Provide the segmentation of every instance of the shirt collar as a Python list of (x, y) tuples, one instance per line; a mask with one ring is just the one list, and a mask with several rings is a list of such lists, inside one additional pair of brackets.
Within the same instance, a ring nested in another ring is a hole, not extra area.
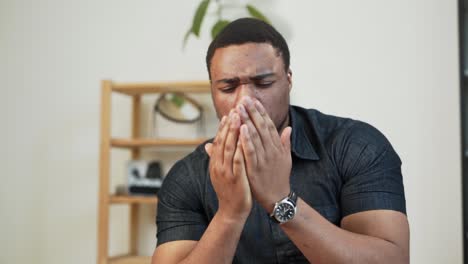
[(316, 160), (320, 159), (311, 142), (311, 140), (309, 137), (313, 136), (311, 131), (306, 131), (305, 121), (304, 119), (295, 107), (291, 106), (289, 108), (290, 120), (290, 124), (292, 128), (291, 143), (291, 151), (298, 157), (303, 159)]

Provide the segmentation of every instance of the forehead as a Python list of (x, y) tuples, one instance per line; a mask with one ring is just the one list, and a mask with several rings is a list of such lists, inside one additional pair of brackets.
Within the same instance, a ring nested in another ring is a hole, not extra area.
[(212, 77), (246, 77), (269, 72), (277, 72), (283, 69), (283, 64), (281, 56), (277, 50), (270, 43), (245, 43), (247, 44), (236, 45), (232, 45), (225, 47), (216, 49), (211, 62), (211, 71)]

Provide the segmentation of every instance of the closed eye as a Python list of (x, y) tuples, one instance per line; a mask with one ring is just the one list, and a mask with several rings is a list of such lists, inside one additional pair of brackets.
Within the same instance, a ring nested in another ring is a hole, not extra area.
[(231, 93), (235, 91), (236, 87), (237, 86), (232, 85), (228, 86), (218, 89), (222, 91), (220, 92), (227, 93)]
[(258, 87), (263, 88), (267, 88), (273, 85), (274, 81), (258, 81), (260, 82), (256, 82), (255, 85)]

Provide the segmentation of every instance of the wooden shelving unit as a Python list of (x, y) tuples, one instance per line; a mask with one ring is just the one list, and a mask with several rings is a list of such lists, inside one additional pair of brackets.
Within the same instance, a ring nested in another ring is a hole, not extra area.
[[(156, 196), (132, 196), (114, 195), (110, 194), (109, 186), (110, 174), (110, 154), (111, 148), (119, 148), (128, 149), (131, 153), (131, 159), (138, 159), (140, 156), (140, 149), (149, 147), (153, 148), (166, 147), (194, 147), (206, 141), (206, 138), (192, 139), (158, 139), (140, 138), (140, 119), (141, 97), (145, 94), (151, 94), (167, 92), (202, 93), (210, 93), (210, 83), (206, 81), (184, 82), (146, 83), (116, 83), (109, 80), (102, 81), (101, 110), (100, 159), (99, 182), (98, 225), (97, 264), (138, 264), (142, 263), (149, 264), (152, 258), (148, 256), (137, 256), (138, 226), (138, 215), (139, 205), (146, 204), (156, 205), (158, 200)], [(108, 256), (109, 224), (109, 210), (111, 205), (124, 204), (129, 206), (130, 212), (129, 216), (130, 224), (129, 229), (130, 237), (128, 254), (121, 256), (116, 256), (112, 257)], [(112, 138), (111, 133), (111, 101), (112, 93), (119, 93), (130, 96), (132, 100), (132, 129), (131, 138)]]
[(110, 140), (113, 147), (124, 148), (132, 148), (155, 147), (164, 147), (162, 146), (170, 147), (174, 146), (187, 147), (191, 147), (196, 146), (202, 143), (207, 140), (206, 138), (194, 139), (127, 139), (115, 138)]
[(151, 260), (151, 257), (143, 256), (117, 256), (119, 257), (115, 257), (109, 258), (109, 263), (112, 264), (150, 264)]
[(143, 196), (133, 196), (115, 195), (111, 195), (108, 201), (112, 204), (156, 204), (158, 200), (157, 197)]

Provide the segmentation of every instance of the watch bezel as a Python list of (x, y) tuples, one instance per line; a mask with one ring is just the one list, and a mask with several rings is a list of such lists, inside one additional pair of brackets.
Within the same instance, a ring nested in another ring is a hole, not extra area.
[[(281, 224), (285, 223), (293, 219), (296, 214), (296, 206), (288, 199), (282, 201), (281, 202), (276, 204), (275, 208), (273, 210), (274, 216), (277, 221)], [(278, 209), (286, 205), (290, 208), (286, 209), (289, 210), (285, 213), (281, 213)]]
[[(293, 219), (296, 214), (297, 210), (297, 208), (296, 206), (293, 202), (289, 200), (289, 197), (287, 197), (282, 200), (276, 203), (275, 204), (273, 211), (270, 216), (279, 223), (282, 224), (287, 222)], [(288, 216), (287, 215), (283, 215), (278, 211), (277, 210), (281, 205), (285, 205), (285, 204), (289, 205), (292, 209), (292, 215)]]

